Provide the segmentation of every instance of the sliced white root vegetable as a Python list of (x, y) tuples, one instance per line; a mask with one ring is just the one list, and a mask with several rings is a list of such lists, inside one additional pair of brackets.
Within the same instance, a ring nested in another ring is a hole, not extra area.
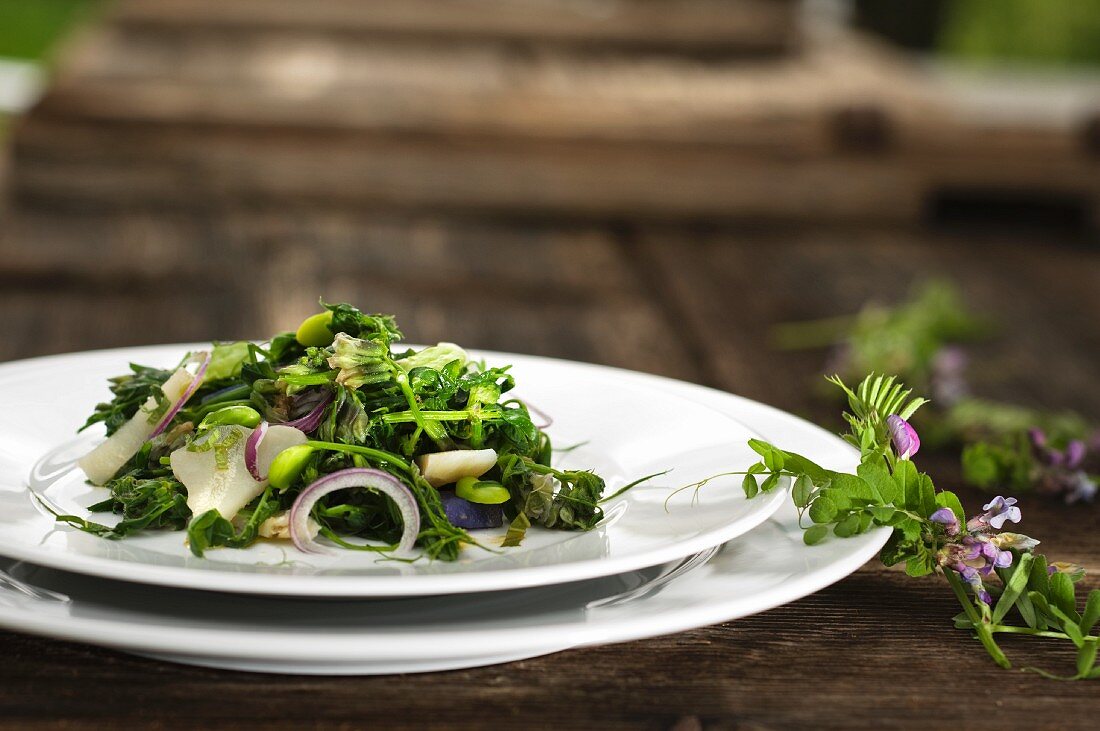
[[(225, 469), (218, 469), (215, 450), (191, 451), (184, 447), (173, 452), (169, 458), (174, 475), (187, 489), (187, 504), (195, 517), (216, 509), (225, 519), (231, 519), (246, 505), (261, 494), (267, 486), (267, 480), (256, 481), (250, 474), (244, 459), (245, 442), (253, 430), (242, 426), (225, 426), (211, 429), (211, 438), (224, 438), (230, 429), (240, 431), (240, 436), (228, 451)], [(257, 451), (257, 465), (259, 473), (266, 475), (274, 458), (283, 450), (307, 442), (306, 436), (295, 428), (277, 425), (270, 426)]]
[[(259, 526), (258, 532), (261, 537), (272, 539), (291, 539), (290, 524), (290, 511), (288, 510), (270, 517)], [(307, 522), (308, 533), (311, 540), (319, 534), (320, 526), (310, 518)]]
[[(157, 408), (156, 398), (150, 397), (134, 416), (117, 430), (105, 441), (79, 460), (78, 464), (93, 484), (102, 485), (112, 478), (122, 466), (136, 454), (151, 436), (159, 421), (159, 417), (150, 418), (150, 414)], [(176, 370), (160, 388), (170, 403), (180, 399), (195, 377), (186, 370), (181, 368)]]
[(460, 450), (426, 454), (417, 458), (416, 462), (423, 476), (432, 486), (437, 487), (451, 483), (468, 476), (479, 477), (496, 465), (497, 453), (492, 449)]

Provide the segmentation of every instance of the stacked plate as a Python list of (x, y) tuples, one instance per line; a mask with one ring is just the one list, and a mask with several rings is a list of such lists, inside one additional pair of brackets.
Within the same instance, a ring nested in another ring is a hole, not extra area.
[(178, 532), (156, 533), (111, 542), (57, 524), (43, 504), (78, 515), (103, 497), (73, 464), (102, 436), (74, 433), (105, 392), (105, 379), (124, 371), (129, 361), (170, 367), (191, 345), (90, 352), (0, 365), (0, 399), (7, 415), (0, 430), (0, 627), (94, 644), (185, 663), (266, 672), (334, 674), (374, 674), (430, 671), (493, 664), (584, 646), (652, 637), (735, 619), (800, 598), (844, 577), (873, 556), (887, 538), (887, 530), (806, 547), (785, 487), (747, 500), (736, 475), (717, 477), (699, 489), (676, 490), (714, 474), (743, 470), (756, 459), (745, 443), (752, 437), (765, 438), (835, 469), (853, 467), (857, 455), (839, 439), (800, 419), (743, 398), (693, 385), (622, 370), (510, 354), (478, 353), (490, 363), (511, 363), (523, 397), (554, 416), (551, 433), (564, 466), (592, 468), (607, 480), (609, 492), (642, 475), (672, 470), (608, 502), (606, 521), (588, 534), (532, 529), (522, 547), (501, 549), (493, 531), (477, 534), (486, 548), (468, 547), (458, 561), (398, 563), (355, 551), (320, 557), (301, 554), (288, 544), (262, 543), (245, 550), (216, 549), (200, 560), (191, 555)]

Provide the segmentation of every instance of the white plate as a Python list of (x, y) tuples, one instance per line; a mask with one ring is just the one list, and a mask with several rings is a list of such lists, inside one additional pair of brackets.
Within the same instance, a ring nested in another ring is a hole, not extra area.
[[(0, 554), (57, 568), (121, 580), (214, 591), (312, 597), (373, 597), (453, 594), (546, 585), (615, 574), (675, 560), (723, 543), (759, 525), (781, 505), (784, 489), (749, 502), (734, 477), (719, 478), (697, 501), (689, 491), (670, 497), (672, 488), (724, 471), (743, 469), (757, 459), (745, 443), (756, 434), (737, 420), (689, 398), (653, 386), (660, 379), (631, 372), (543, 358), (493, 353), (475, 353), (492, 364), (512, 363), (518, 394), (555, 418), (549, 432), (559, 446), (582, 444), (555, 459), (561, 466), (593, 469), (607, 480), (609, 493), (638, 477), (673, 468), (671, 475), (639, 486), (604, 506), (608, 517), (592, 532), (531, 529), (522, 547), (497, 550), (470, 547), (454, 562), (420, 560), (411, 564), (378, 559), (377, 554), (340, 550), (329, 556), (302, 555), (286, 542), (260, 542), (247, 549), (215, 549), (198, 559), (185, 547), (183, 532), (155, 531), (112, 542), (58, 524), (31, 496), (32, 491), (63, 512), (88, 515), (85, 507), (106, 498), (106, 490), (88, 485), (73, 462), (102, 438), (96, 434), (73, 435), (96, 403), (107, 398), (106, 378), (125, 371), (129, 361), (168, 368), (193, 346), (179, 345), (81, 353), (0, 365), (0, 402), (9, 416), (0, 427)], [(504, 528), (474, 534), (486, 545), (498, 545)], [(102, 514), (92, 518), (107, 522), (118, 519)]]
[[(595, 607), (590, 604), (646, 583), (658, 570), (652, 569), (555, 587), (451, 597), (444, 603), (425, 598), (372, 601), (309, 602), (296, 599), (272, 600), (129, 585), (23, 565), (14, 571), (18, 577), (71, 595), (71, 604), (32, 599), (0, 589), (0, 626), (13, 630), (102, 645), (191, 664), (268, 672), (336, 674), (376, 674), (438, 670), (477, 666), (546, 654), (566, 648), (641, 639), (736, 619), (801, 598), (845, 577), (875, 555), (889, 535), (889, 528), (846, 539), (831, 538), (814, 547), (804, 546), (793, 507), (788, 503), (761, 527), (724, 546), (714, 560), (636, 600)], [(853, 469), (859, 457), (839, 439), (799, 419), (763, 405), (700, 387), (654, 378), (654, 387), (710, 405), (753, 426), (765, 437), (833, 469)]]

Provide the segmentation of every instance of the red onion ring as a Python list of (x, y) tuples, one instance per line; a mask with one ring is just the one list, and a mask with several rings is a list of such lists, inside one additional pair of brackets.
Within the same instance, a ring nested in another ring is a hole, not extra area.
[[(191, 382), (180, 397), (169, 409), (154, 429), (149, 438), (152, 439), (161, 434), (199, 387), (211, 360), (211, 352), (203, 352), (200, 364)], [(196, 354), (189, 360), (193, 361), (201, 354)]]
[(332, 393), (328, 393), (326, 397), (313, 408), (308, 414), (291, 421), (284, 422), (283, 425), (296, 428), (308, 435), (318, 428), (322, 419), (325, 409), (332, 401), (334, 397)]
[(362, 468), (349, 468), (323, 476), (304, 489), (299, 495), (290, 509), (289, 527), (291, 540), (297, 549), (306, 553), (329, 553), (330, 551), (316, 543), (310, 536), (309, 520), (312, 509), (319, 499), (335, 491), (355, 487), (371, 488), (383, 493), (397, 504), (403, 523), (403, 532), (395, 552), (402, 555), (411, 551), (420, 531), (420, 514), (418, 505), (414, 496), (407, 486), (391, 475), (378, 469)]
[(265, 421), (261, 421), (249, 436), (245, 444), (244, 453), (245, 464), (251, 476), (258, 482), (263, 481), (266, 477), (260, 475), (257, 462), (258, 449), (262, 441), (267, 433), (269, 424)]

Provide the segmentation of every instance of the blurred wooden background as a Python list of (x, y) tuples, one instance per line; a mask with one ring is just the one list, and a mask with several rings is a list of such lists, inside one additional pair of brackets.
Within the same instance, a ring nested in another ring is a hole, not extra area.
[[(1001, 338), (981, 350), (973, 369), (976, 390), (1027, 404), (1074, 408), (1099, 421), (1100, 279), (1096, 205), (1100, 198), (1100, 85), (1087, 78), (1062, 95), (1031, 97), (952, 83), (874, 43), (848, 33), (826, 39), (800, 26), (797, 3), (786, 0), (419, 0), (385, 4), (337, 0), (122, 0), (63, 49), (47, 96), (11, 128), (5, 209), (0, 215), (0, 360), (96, 347), (265, 336), (315, 311), (318, 296), (397, 314), (409, 338), (607, 363), (713, 385), (837, 424), (834, 411), (811, 398), (824, 356), (774, 352), (769, 334), (776, 323), (855, 311), (868, 300), (897, 301), (913, 282), (938, 274), (958, 282), (972, 306), (1005, 324)], [(997, 670), (951, 627), (943, 587), (870, 566), (828, 592), (760, 618), (669, 638), (449, 676), (456, 709), (507, 717), (520, 697), (550, 703), (573, 725), (599, 717), (606, 727), (671, 725), (683, 714), (769, 726), (813, 721), (820, 727), (984, 720), (994, 703), (1020, 725), (1084, 725), (1095, 691), (1080, 684), (1048, 685)], [(108, 662), (118, 683), (180, 684), (180, 698), (204, 698), (231, 678), (29, 639), (6, 639), (15, 654), (9, 699), (37, 692), (22, 679), (71, 663), (89, 675)], [(1028, 507), (1028, 526), (1060, 559), (1100, 565), (1094, 514), (1047, 503)], [(408, 727), (435, 719), (421, 704), (435, 680), (425, 677), (396, 690), (383, 680), (271, 686), (315, 694), (373, 687), (408, 714)], [(949, 712), (940, 708), (946, 666), (973, 680), (972, 703)], [(79, 726), (125, 725), (133, 708), (110, 701), (107, 717), (87, 716), (75, 700), (64, 716)], [(746, 678), (809, 677), (826, 665), (846, 668), (847, 676), (806, 690)], [(872, 687), (883, 706), (856, 717), (832, 698), (863, 698)], [(234, 704), (254, 708), (255, 683), (236, 677)], [(587, 707), (575, 676), (603, 689), (604, 707)], [(299, 702), (279, 703), (285, 728), (305, 722)], [(214, 728), (218, 713), (200, 708), (194, 717)], [(948, 454), (936, 480), (955, 477)], [(500, 690), (491, 700), (477, 690), (483, 681)], [(805, 612), (823, 620), (810, 637)], [(644, 677), (653, 693), (629, 684)]]
[[(27, 335), (0, 343), (0, 359), (86, 347), (210, 337), (261, 337), (310, 313), (319, 295), (397, 313), (413, 340), (459, 339), (472, 345), (588, 359), (683, 377), (775, 401), (774, 370), (743, 361), (767, 350), (769, 327), (780, 321), (853, 310), (869, 298), (898, 299), (909, 282), (929, 274), (951, 274), (987, 309), (1018, 308), (1012, 319), (1030, 334), (1068, 332), (1067, 304), (1092, 289), (1091, 251), (1063, 247), (1093, 240), (1100, 189), (1100, 81), (1079, 84), (1056, 105), (1023, 95), (1007, 106), (976, 86), (951, 85), (908, 59), (851, 32), (823, 34), (801, 24), (798, 3), (787, 0), (420, 0), (398, 3), (178, 0), (120, 0), (61, 49), (49, 92), (31, 112), (14, 123), (9, 143), (8, 208), (0, 234), (0, 306)], [(1044, 283), (1042, 298), (1007, 296), (1001, 270), (1017, 271), (1016, 293), (1039, 287), (1032, 279), (1052, 259), (1083, 260), (1067, 282)], [(1072, 400), (1088, 374), (1053, 383), (1058, 401)], [(936, 225), (976, 219), (966, 234)]]

